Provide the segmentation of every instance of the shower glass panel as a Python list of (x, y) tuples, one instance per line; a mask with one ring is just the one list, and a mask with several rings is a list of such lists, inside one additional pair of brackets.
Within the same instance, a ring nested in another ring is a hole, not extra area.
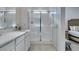
[(32, 15), (31, 22), (31, 37), (33, 41), (40, 41), (40, 12), (32, 12), (32, 13), (31, 17)]
[(32, 17), (31, 20), (31, 33), (32, 41), (52, 41), (52, 20), (54, 19), (51, 19), (51, 18), (50, 14), (51, 16), (50, 12), (46, 11), (35, 11), (37, 12), (33, 11), (31, 17)]
[(43, 11), (42, 13), (41, 11), (41, 26), (42, 24), (41, 31), (41, 40), (44, 41), (51, 41), (52, 39), (52, 32), (51, 21), (50, 16), (50, 12)]

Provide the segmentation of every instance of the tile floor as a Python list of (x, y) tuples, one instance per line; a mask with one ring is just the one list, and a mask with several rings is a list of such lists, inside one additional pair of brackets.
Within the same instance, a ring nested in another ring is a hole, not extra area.
[(56, 47), (55, 49), (54, 45), (50, 44), (31, 44), (30, 52), (31, 51), (56, 51)]
[(70, 45), (73, 52), (74, 51), (79, 51), (79, 44), (75, 42), (68, 40), (66, 40), (72, 44)]

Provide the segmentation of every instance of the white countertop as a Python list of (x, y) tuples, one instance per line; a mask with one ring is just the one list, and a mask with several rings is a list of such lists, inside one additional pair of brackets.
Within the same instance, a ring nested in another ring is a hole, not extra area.
[(18, 37), (24, 34), (29, 32), (29, 30), (24, 30), (26, 31), (15, 31), (4, 34), (1, 36), (0, 37), (0, 47), (1, 47), (6, 44), (14, 40)]

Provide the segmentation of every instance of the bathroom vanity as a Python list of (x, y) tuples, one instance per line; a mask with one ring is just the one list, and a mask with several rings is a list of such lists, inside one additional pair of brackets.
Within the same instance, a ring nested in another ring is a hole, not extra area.
[(30, 47), (30, 41), (29, 37), (30, 39), (30, 34), (29, 30), (25, 30), (27, 31), (15, 31), (4, 34), (0, 36), (0, 51), (28, 51), (28, 50)]

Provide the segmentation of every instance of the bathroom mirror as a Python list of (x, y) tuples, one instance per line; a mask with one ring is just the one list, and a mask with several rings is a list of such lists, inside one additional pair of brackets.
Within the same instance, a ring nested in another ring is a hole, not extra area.
[(17, 26), (16, 25), (16, 8), (12, 7), (3, 7), (5, 8), (0, 7), (0, 29), (9, 28)]

